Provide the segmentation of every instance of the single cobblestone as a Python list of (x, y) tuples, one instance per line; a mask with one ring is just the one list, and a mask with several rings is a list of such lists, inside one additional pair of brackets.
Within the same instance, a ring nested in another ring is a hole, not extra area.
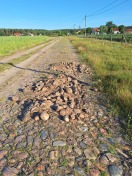
[(54, 142), (53, 143), (54, 148), (55, 147), (60, 146), (65, 146), (66, 144), (66, 142), (62, 141), (56, 141)]
[(1, 159), (9, 152), (5, 150), (1, 150), (0, 153), (0, 159)]

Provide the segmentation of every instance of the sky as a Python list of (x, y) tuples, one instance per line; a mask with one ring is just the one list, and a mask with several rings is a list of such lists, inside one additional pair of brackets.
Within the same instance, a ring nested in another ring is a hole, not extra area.
[(114, 24), (119, 25), (132, 26), (132, 0), (0, 0), (0, 28), (6, 28), (39, 29), (45, 29), (49, 30), (58, 29), (71, 29), (75, 28), (76, 29), (85, 27), (85, 23), (84, 16), (87, 15), (86, 22), (86, 27), (99, 27), (100, 25), (104, 25), (109, 21), (113, 21)]

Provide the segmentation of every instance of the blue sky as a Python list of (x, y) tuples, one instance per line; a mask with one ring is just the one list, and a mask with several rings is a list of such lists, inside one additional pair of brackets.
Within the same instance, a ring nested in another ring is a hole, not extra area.
[[(87, 16), (87, 27), (98, 27), (101, 25), (105, 25), (107, 21), (112, 21), (116, 24), (119, 25), (123, 24), (128, 26), (132, 25), (132, 0), (127, 0), (126, 2), (115, 8), (112, 8), (125, 1), (126, 0), (0, 0), (0, 28), (21, 28), (44, 29), (56, 29), (75, 28), (79, 28), (79, 26), (84, 29), (84, 19), (85, 13)], [(101, 11), (98, 11), (100, 14), (93, 16), (88, 15), (108, 5), (113, 2), (115, 2), (109, 6)], [(104, 11), (111, 8), (112, 9), (101, 14), (100, 12)]]

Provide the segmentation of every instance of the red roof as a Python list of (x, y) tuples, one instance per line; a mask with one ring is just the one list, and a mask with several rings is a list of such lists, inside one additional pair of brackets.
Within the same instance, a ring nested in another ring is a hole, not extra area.
[(100, 31), (99, 28), (93, 28), (94, 32), (99, 32)]
[(21, 36), (21, 33), (17, 32), (13, 34), (15, 35), (13, 36)]
[(119, 31), (119, 29), (117, 28), (113, 28), (113, 31)]
[(125, 31), (129, 33), (129, 32), (132, 33), (132, 28), (126, 28)]

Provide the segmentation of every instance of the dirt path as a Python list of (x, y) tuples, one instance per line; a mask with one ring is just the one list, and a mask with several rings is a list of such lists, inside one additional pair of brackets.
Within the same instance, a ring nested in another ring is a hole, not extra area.
[[(33, 47), (27, 50), (21, 51), (17, 51), (19, 52), (12, 55), (4, 57), (1, 57), (0, 59), (0, 63), (5, 63), (9, 62), (14, 59), (18, 58), (24, 55), (30, 54), (30, 53), (43, 47), (48, 44), (47, 43), (46, 41), (46, 43)], [(51, 41), (47, 42), (49, 43), (53, 42)]]
[[(1, 85), (16, 74), (18, 72), (22, 69), (26, 70), (26, 66), (32, 62), (33, 62), (33, 60), (37, 58), (45, 52), (57, 42), (57, 40), (56, 40), (52, 42), (51, 41), (49, 45), (40, 50), (36, 53), (34, 54), (30, 57), (24, 61), (23, 61), (20, 63), (15, 65), (11, 64), (12, 67), (13, 65), (13, 67), (4, 71), (0, 73), (0, 85)], [(7, 58), (6, 60), (3, 61), (6, 62), (7, 62)], [(9, 57), (8, 60), (9, 62)], [(2, 61), (1, 64), (3, 63)]]
[(112, 111), (109, 109), (104, 96), (93, 86), (92, 76), (92, 72), (90, 68), (84, 65), (80, 64), (78, 56), (72, 46), (67, 39), (63, 38), (44, 53), (32, 62), (26, 69), (22, 69), (19, 73), (2, 86), (0, 94), (1, 99), (0, 106), (1, 106), (0, 113), (1, 120), (0, 135), (0, 175), (7, 176), (9, 175), (14, 176), (68, 176), (130, 176), (132, 172), (131, 167), (131, 159), (130, 142), (123, 139), (120, 133), (121, 130), (118, 122), (118, 118), (111, 115)]

